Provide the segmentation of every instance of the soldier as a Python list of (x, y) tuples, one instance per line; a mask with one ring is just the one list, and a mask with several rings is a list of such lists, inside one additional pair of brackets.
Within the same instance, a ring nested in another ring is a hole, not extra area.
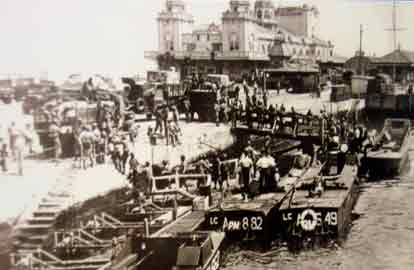
[(285, 104), (282, 104), (279, 111), (280, 111), (281, 115), (282, 114), (286, 113), (286, 109), (284, 105)]
[(247, 201), (249, 197), (249, 190), (250, 178), (254, 164), (247, 150), (244, 150), (244, 151), (239, 161), (240, 167), (241, 168), (240, 175), (241, 180), (240, 182), (242, 186), (242, 194), (243, 200), (247, 202)]
[(121, 141), (122, 149), (122, 153), (120, 157), (121, 171), (122, 174), (126, 174), (126, 167), (128, 159), (130, 156), (130, 151), (128, 145), (128, 143), (126, 139), (125, 139)]
[(167, 124), (169, 114), (169, 110), (165, 102), (164, 101), (164, 106), (161, 111), (161, 119), (164, 127), (166, 142), (167, 146), (169, 143), (168, 139), (169, 139), (168, 135), (168, 131)]
[(21, 177), (23, 174), (23, 160), (24, 150), (26, 143), (24, 135), (22, 132), (19, 132), (15, 142), (17, 164), (18, 166), (18, 173)]
[(269, 124), (269, 128), (271, 128), (272, 130), (276, 116), (276, 110), (272, 103), (268, 108), (267, 113), (267, 123), (265, 124)]
[(184, 174), (186, 173), (188, 168), (187, 169), (186, 159), (185, 155), (181, 155), (180, 158), (180, 165), (178, 167), (178, 173), (180, 174)]
[(235, 101), (231, 104), (230, 109), (230, 111), (232, 127), (235, 128), (237, 124), (238, 113), (237, 108), (237, 100), (233, 100)]
[(296, 132), (297, 132), (298, 121), (298, 117), (294, 107), (292, 105), (291, 109), (292, 121), (292, 133), (295, 138), (297, 136)]
[(156, 108), (154, 113), (156, 124), (154, 131), (154, 133), (157, 133), (158, 130), (160, 130), (161, 135), (163, 131), (163, 128), (161, 116), (161, 110), (157, 108)]
[(18, 131), (15, 122), (11, 122), (11, 124), (8, 130), (9, 136), (9, 148), (11, 151), (11, 153), (14, 160), (16, 157), (16, 145), (15, 147), (17, 136), (18, 138)]
[(96, 122), (92, 126), (92, 130), (91, 132), (93, 136), (93, 148), (92, 155), (94, 160), (96, 160), (97, 150), (97, 146), (100, 141), (101, 137), (101, 132), (98, 127)]
[(214, 186), (213, 188), (216, 189), (220, 188), (221, 191), (222, 187), (222, 183), (220, 177), (220, 159), (218, 154), (215, 154), (215, 156), (212, 162), (212, 179)]
[(2, 172), (6, 173), (8, 170), (8, 166), (7, 162), (8, 154), (7, 143), (4, 143), (6, 142), (0, 140), (0, 163), (2, 170)]
[(268, 96), (268, 91), (266, 90), (267, 91), (263, 91), (263, 102), (265, 109), (267, 107), (268, 99), (267, 94)]
[(190, 101), (187, 97), (184, 101), (184, 106), (185, 110), (186, 120), (187, 123), (191, 121), (192, 119), (191, 106)]
[(171, 174), (171, 170), (169, 161), (165, 160), (162, 161), (161, 175), (167, 175)]
[(258, 167), (260, 178), (260, 185), (261, 191), (262, 193), (269, 192), (273, 185), (274, 184), (273, 173), (276, 166), (276, 163), (273, 157), (269, 155), (269, 150), (265, 149), (262, 157), (257, 161), (256, 166)]
[(0, 166), (2, 167), (2, 171), (5, 172), (7, 172), (7, 165), (8, 151), (7, 147), (8, 143), (7, 136), (5, 131), (0, 122)]
[(80, 139), (82, 151), (81, 157), (82, 165), (83, 169), (87, 169), (87, 160), (88, 158), (90, 162), (90, 166), (93, 167), (94, 166), (93, 153), (94, 136), (91, 130), (91, 126), (84, 126), (81, 131), (79, 139)]
[(62, 147), (60, 137), (60, 129), (56, 120), (54, 120), (49, 128), (49, 132), (53, 147), (54, 159), (57, 162), (59, 159), (62, 153)]
[(220, 123), (220, 106), (218, 102), (217, 101), (214, 105), (215, 114), (216, 126), (218, 127)]
[(223, 162), (220, 163), (220, 190), (221, 190), (224, 183), (225, 181), (228, 189), (230, 189), (229, 178), (229, 169), (227, 163), (224, 163), (225, 160), (226, 162), (227, 155), (225, 154), (223, 154), (222, 158), (221, 158)]
[(178, 126), (179, 118), (179, 112), (177, 108), (178, 107), (174, 105), (173, 107), (172, 105), (172, 114), (174, 123)]
[(174, 148), (177, 144), (181, 144), (180, 140), (179, 139), (179, 134), (180, 130), (178, 126), (173, 122), (170, 120), (168, 120), (168, 133), (170, 137), (170, 142)]

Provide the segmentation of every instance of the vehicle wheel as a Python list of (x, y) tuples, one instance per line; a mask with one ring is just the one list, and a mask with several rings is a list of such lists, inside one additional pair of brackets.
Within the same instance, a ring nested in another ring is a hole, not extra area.
[(200, 122), (205, 122), (206, 120), (206, 115), (204, 113), (198, 112), (197, 111), (198, 119)]

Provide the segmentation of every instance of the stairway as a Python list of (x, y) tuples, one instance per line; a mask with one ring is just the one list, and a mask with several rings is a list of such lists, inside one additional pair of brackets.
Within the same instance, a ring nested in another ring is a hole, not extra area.
[[(17, 253), (32, 253), (41, 248), (53, 227), (60, 212), (72, 204), (71, 188), (70, 181), (70, 177), (65, 177), (61, 179), (57, 179), (55, 186), (45, 195), (38, 201), (36, 206), (22, 224), (19, 224), (15, 227), (13, 237), (14, 238), (13, 245)], [(68, 168), (63, 171), (61, 175), (66, 175), (73, 176), (75, 172)]]

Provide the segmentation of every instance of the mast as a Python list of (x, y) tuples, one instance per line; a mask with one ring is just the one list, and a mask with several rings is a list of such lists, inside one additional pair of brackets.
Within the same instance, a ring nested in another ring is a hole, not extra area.
[(363, 30), (363, 26), (361, 23), (360, 28), (360, 41), (359, 54), (358, 65), (359, 75), (362, 75), (362, 42)]
[(386, 31), (392, 31), (393, 33), (393, 44), (394, 48), (393, 53), (394, 53), (393, 66), (393, 80), (395, 83), (396, 77), (396, 63), (397, 43), (397, 32), (402, 31), (407, 29), (403, 28), (398, 28), (397, 25), (397, 7), (396, 0), (393, 0), (393, 4), (392, 21), (392, 28), (390, 29), (386, 29)]

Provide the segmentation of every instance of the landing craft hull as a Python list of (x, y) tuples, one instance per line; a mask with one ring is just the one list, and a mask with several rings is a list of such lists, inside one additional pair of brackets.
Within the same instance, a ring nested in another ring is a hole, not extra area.
[(237, 241), (249, 241), (253, 240), (257, 243), (261, 243), (264, 247), (268, 246), (275, 237), (273, 228), (276, 226), (277, 204), (284, 194), (270, 193), (259, 197), (259, 198), (248, 203), (245, 203), (241, 201), (229, 204), (223, 209), (214, 209), (208, 212), (206, 215), (205, 223), (203, 227), (208, 230), (217, 231), (224, 231), (229, 239)]
[(392, 157), (386, 155), (374, 157), (367, 157), (367, 166), (371, 171), (370, 175), (372, 179), (377, 179), (380, 177), (393, 177), (397, 176), (401, 174), (402, 170), (408, 159), (408, 150), (404, 153), (399, 153), (395, 156), (390, 156)]
[(385, 145), (381, 145), (379, 148), (369, 151), (366, 158), (366, 165), (369, 170), (371, 179), (377, 179), (381, 177), (389, 177), (398, 176), (401, 172), (408, 159), (409, 141), (411, 127), (410, 120), (406, 119), (387, 119), (385, 122), (384, 127), (381, 133), (377, 138), (376, 143), (380, 143), (386, 133), (390, 135), (391, 142)]
[(337, 181), (344, 184), (338, 189), (328, 189), (324, 191), (321, 197), (311, 198), (308, 195), (308, 191), (302, 190), (297, 190), (291, 204), (286, 200), (279, 209), (279, 227), (281, 231), (282, 238), (294, 247), (309, 238), (322, 240), (333, 239), (341, 239), (345, 237), (351, 223), (351, 218), (352, 210), (358, 198), (356, 175), (356, 169), (350, 166), (346, 166), (341, 176)]

